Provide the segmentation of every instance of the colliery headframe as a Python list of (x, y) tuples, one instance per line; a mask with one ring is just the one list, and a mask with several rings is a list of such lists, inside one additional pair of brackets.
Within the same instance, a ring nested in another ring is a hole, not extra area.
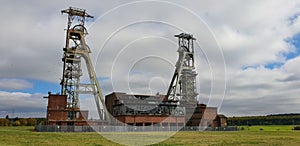
[[(113, 126), (166, 127), (177, 127), (182, 128), (186, 126), (207, 127), (227, 127), (227, 118), (223, 115), (217, 114), (217, 107), (208, 107), (204, 104), (199, 104), (197, 100), (198, 95), (196, 85), (196, 78), (198, 74), (196, 73), (194, 53), (194, 43), (195, 39), (192, 34), (182, 33), (174, 36), (178, 38), (178, 59), (175, 66), (175, 70), (166, 95), (136, 95), (119, 92), (112, 92), (104, 97), (93, 66), (90, 57), (91, 50), (86, 42), (85, 37), (88, 33), (85, 25), (86, 19), (91, 19), (94, 17), (87, 13), (86, 10), (71, 7), (60, 12), (68, 15), (65, 46), (63, 49), (63, 71), (61, 83), (61, 94), (53, 94), (49, 93), (48, 97), (47, 116), (47, 125), (52, 126)], [(88, 120), (88, 111), (81, 110), (79, 104), (79, 97), (83, 94), (92, 94), (94, 98), (99, 116), (99, 120)], [(80, 81), (83, 74), (81, 63), (85, 63), (90, 81), (89, 85)]]

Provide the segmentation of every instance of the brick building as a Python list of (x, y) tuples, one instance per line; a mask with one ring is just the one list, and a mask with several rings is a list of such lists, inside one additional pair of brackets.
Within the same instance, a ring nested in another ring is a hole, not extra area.
[[(110, 125), (116, 125), (123, 126), (127, 125), (140, 126), (149, 126), (172, 127), (194, 126), (213, 127), (227, 127), (227, 118), (223, 115), (218, 115), (216, 107), (208, 107), (204, 104), (194, 104), (187, 102), (183, 102), (178, 106), (178, 102), (174, 102), (169, 100), (163, 95), (152, 96), (146, 95), (135, 95), (117, 92), (114, 92), (105, 96), (105, 104), (109, 113), (114, 117)], [(72, 108), (67, 108), (67, 95), (49, 94), (48, 97), (47, 115), (48, 125), (60, 125), (64, 126), (68, 125), (73, 126), (102, 125), (109, 125), (103, 121), (88, 121), (88, 111)]]
[(47, 113), (48, 125), (61, 125), (65, 126), (66, 125), (83, 126), (88, 125), (86, 119), (88, 119), (88, 111), (83, 111), (78, 108), (76, 109), (72, 108), (67, 108), (67, 97), (66, 95), (62, 95), (54, 94), (49, 93), (48, 97), (44, 97), (49, 99), (48, 100)]
[(110, 94), (105, 97), (105, 102), (108, 112), (116, 119), (113, 122), (125, 125), (144, 126), (184, 126), (185, 123), (184, 108), (177, 105), (176, 103), (166, 100), (165, 96), (158, 96), (138, 95), (134, 95), (123, 93), (114, 93), (116, 92)]
[(135, 95), (117, 92), (113, 92), (105, 97), (105, 102), (108, 112), (115, 118), (114, 122), (125, 125), (146, 126), (154, 125), (157, 126), (193, 126), (214, 127), (227, 127), (227, 118), (223, 115), (218, 115), (216, 107), (208, 107), (204, 104), (198, 104), (187, 102), (183, 102), (178, 106), (178, 102), (174, 102), (170, 101), (163, 95), (152, 96), (146, 95)]
[(199, 126), (199, 125), (203, 127), (227, 127), (227, 117), (223, 115), (219, 115), (217, 112), (217, 107), (208, 107), (204, 104), (197, 104), (192, 115), (188, 120), (186, 125), (189, 126)]

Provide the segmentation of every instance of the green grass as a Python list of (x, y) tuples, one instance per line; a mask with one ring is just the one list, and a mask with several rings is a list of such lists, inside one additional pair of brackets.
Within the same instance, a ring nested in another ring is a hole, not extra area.
[(292, 131), (292, 130), (294, 126), (288, 125), (272, 125), (268, 126), (240, 126), (239, 129), (243, 129), (242, 128), (246, 131)]
[[(223, 146), (225, 145), (232, 146), (242, 145), (244, 146), (251, 145), (255, 146), (258, 145), (270, 145), (279, 146), (283, 145), (296, 146), (300, 145), (300, 131), (292, 131), (292, 126), (251, 126), (248, 131), (245, 127), (245, 131), (225, 132), (179, 132), (173, 136), (166, 140), (153, 146), (167, 146), (196, 145)], [(96, 133), (44, 133), (34, 132), (32, 127), (0, 127), (0, 145), (69, 145), (87, 145), (96, 146), (119, 145), (115, 143), (104, 138), (100, 135)], [(143, 133), (126, 133), (125, 135), (133, 135), (136, 139), (147, 142), (146, 139), (151, 137), (154, 138), (163, 136), (167, 134), (162, 132), (147, 132)], [(120, 139), (127, 140), (131, 140), (126, 138), (123, 133), (104, 133), (107, 135), (113, 135)], [(265, 130), (258, 130), (262, 128)]]
[(0, 127), (0, 145), (32, 145), (86, 145), (111, 145), (115, 144), (111, 142), (100, 136), (99, 134), (95, 133), (43, 133), (35, 132), (33, 131), (34, 127)]

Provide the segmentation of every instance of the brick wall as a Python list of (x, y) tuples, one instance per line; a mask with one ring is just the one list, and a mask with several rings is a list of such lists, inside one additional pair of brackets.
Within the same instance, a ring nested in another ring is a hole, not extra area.
[(48, 96), (48, 110), (61, 110), (66, 109), (67, 101), (67, 96), (65, 95), (58, 95), (52, 94)]

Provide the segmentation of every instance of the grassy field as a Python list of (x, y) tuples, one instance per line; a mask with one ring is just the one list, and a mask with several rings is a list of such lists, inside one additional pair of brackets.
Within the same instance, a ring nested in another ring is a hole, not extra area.
[(284, 125), (286, 126), (276, 125), (272, 125), (268, 126), (241, 126), (239, 127), (240, 131), (242, 129), (244, 129), (244, 131), (290, 131), (292, 130), (294, 126), (288, 126)]
[[(228, 145), (232, 146), (237, 145), (275, 145), (282, 146), (280, 145), (296, 146), (300, 145), (300, 131), (292, 131), (292, 126), (253, 126), (249, 127), (244, 127), (244, 131), (226, 132), (179, 132), (170, 138), (162, 142), (154, 145), (160, 146), (187, 145), (209, 145), (213, 146), (224, 145)], [(0, 127), (0, 145), (68, 145), (92, 145), (96, 146), (105, 145), (119, 145), (106, 139), (96, 133), (42, 133), (34, 132), (32, 127)], [(127, 133), (127, 135), (133, 135), (137, 138), (143, 140), (141, 137), (153, 137), (158, 136), (165, 133), (148, 132), (144, 133)], [(120, 135), (120, 138), (124, 137), (119, 133), (105, 133), (107, 134), (111, 134), (116, 136)]]

